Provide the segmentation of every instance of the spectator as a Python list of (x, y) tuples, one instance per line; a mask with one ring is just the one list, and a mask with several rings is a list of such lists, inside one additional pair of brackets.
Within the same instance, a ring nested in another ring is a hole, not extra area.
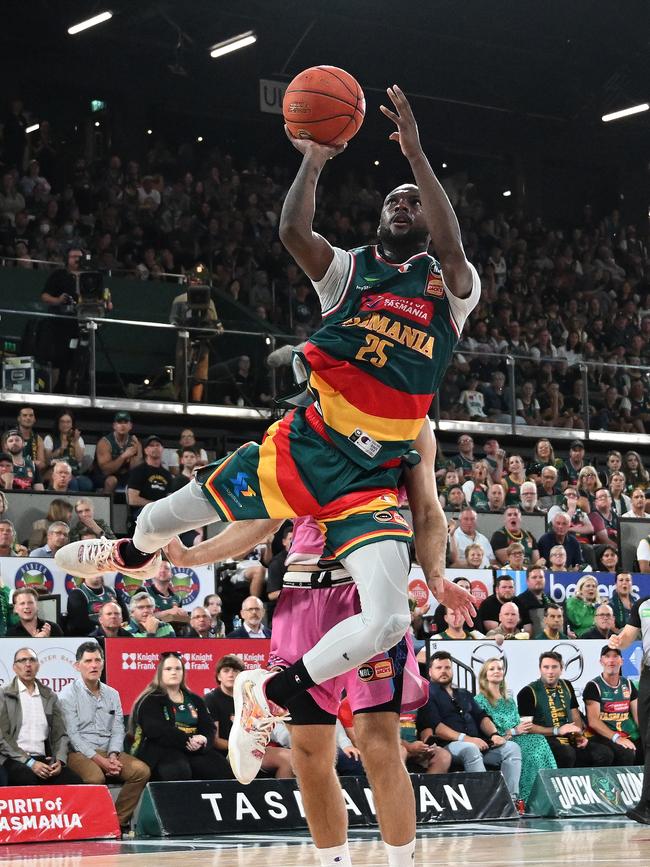
[(170, 624), (176, 629), (180, 630), (180, 626), (188, 626), (190, 619), (190, 615), (182, 606), (181, 596), (174, 592), (172, 583), (173, 575), (171, 564), (163, 559), (160, 564), (157, 575), (147, 583), (146, 588), (155, 603), (155, 615), (162, 621)]
[(27, 550), (16, 542), (16, 534), (14, 524), (7, 518), (0, 518), (0, 557), (8, 557), (27, 556)]
[(40, 474), (44, 473), (48, 465), (45, 455), (44, 442), (42, 438), (34, 429), (36, 422), (36, 417), (34, 409), (28, 406), (22, 406), (18, 412), (17, 417), (17, 428), (23, 439), (23, 456), (30, 459)]
[(429, 700), (418, 712), (417, 725), (421, 739), (426, 742), (431, 735), (445, 745), (454, 758), (461, 762), (466, 772), (484, 772), (487, 767), (500, 769), (513, 800), (518, 800), (521, 768), (521, 752), (518, 746), (499, 735), (493, 722), (468, 691), (452, 687), (452, 660), (449, 653), (440, 650), (432, 655), (430, 670), (431, 682)]
[(56, 493), (77, 492), (79, 490), (77, 479), (74, 478), (70, 465), (64, 461), (54, 461), (51, 470), (50, 483), (47, 490)]
[(270, 638), (272, 632), (263, 624), (264, 610), (264, 605), (258, 597), (250, 596), (243, 601), (240, 615), (242, 623), (239, 627), (228, 633), (226, 637), (230, 639), (233, 638)]
[(617, 549), (612, 545), (606, 545), (595, 547), (596, 557), (596, 567), (595, 571), (601, 571), (615, 574), (617, 570), (619, 557)]
[(599, 594), (596, 579), (590, 575), (585, 575), (579, 579), (576, 585), (575, 595), (566, 599), (566, 613), (568, 624), (579, 638), (595, 625), (595, 612), (599, 604)]
[(469, 544), (479, 544), (483, 550), (483, 559), (480, 568), (487, 568), (495, 562), (495, 556), (491, 545), (488, 539), (476, 529), (477, 513), (472, 509), (466, 508), (459, 514), (459, 524), (453, 526), (450, 532), (450, 539), (452, 550), (452, 566), (457, 567), (466, 567), (465, 550)]
[(526, 566), (536, 563), (540, 556), (537, 547), (537, 542), (529, 531), (522, 529), (521, 522), (521, 509), (515, 505), (506, 506), (504, 518), (504, 526), (495, 532), (491, 538), (490, 543), (499, 564), (504, 565), (508, 559), (507, 547), (515, 542), (520, 543), (524, 549), (524, 561)]
[(506, 549), (506, 561), (503, 565), (503, 570), (514, 571), (525, 571), (526, 566), (525, 561), (526, 555), (526, 551), (523, 545), (518, 542), (512, 542)]
[(214, 749), (215, 727), (203, 699), (188, 690), (186, 685), (184, 661), (180, 653), (169, 651), (162, 653), (152, 682), (135, 701), (129, 724), (134, 739), (131, 753), (150, 767), (152, 779), (166, 781), (232, 779), (233, 775), (227, 760)]
[(569, 517), (570, 521), (569, 532), (574, 535), (579, 542), (588, 543), (593, 537), (593, 525), (588, 517), (578, 505), (578, 495), (576, 487), (568, 486), (564, 492), (564, 497), (560, 505), (556, 505), (549, 509), (548, 516), (548, 520), (551, 524), (555, 516), (560, 513), (565, 514)]
[(452, 458), (453, 464), (465, 478), (469, 478), (472, 471), (472, 467), (476, 460), (474, 456), (474, 441), (472, 437), (467, 434), (461, 434), (456, 441), (460, 452)]
[(72, 504), (68, 500), (61, 498), (54, 498), (51, 502), (46, 517), (33, 521), (31, 533), (28, 540), (30, 549), (40, 547), (46, 544), (48, 530), (51, 525), (56, 522), (63, 522), (69, 527), (73, 510)]
[(116, 602), (110, 601), (103, 604), (98, 613), (98, 620), (96, 628), (91, 632), (89, 637), (96, 639), (102, 646), (105, 638), (120, 637), (125, 638), (132, 637), (132, 633), (121, 627), (123, 616), (122, 607)]
[(522, 484), (526, 481), (525, 468), (524, 462), (520, 455), (511, 455), (508, 459), (507, 465), (508, 469), (508, 473), (501, 483), (504, 490), (506, 507), (513, 505), (518, 507), (520, 504), (520, 491)]
[(204, 639), (217, 637), (214, 632), (211, 625), (211, 618), (207, 610), (201, 606), (197, 606), (192, 610), (189, 621), (189, 626), (185, 633), (185, 637), (190, 638), (197, 638)]
[(623, 471), (626, 479), (627, 487), (627, 493), (631, 493), (636, 487), (641, 487), (645, 490), (650, 487), (650, 476), (644, 466), (639, 453), (631, 450), (625, 453), (624, 460)]
[(187, 448), (191, 448), (195, 449), (198, 455), (198, 464), (202, 466), (208, 463), (208, 457), (206, 451), (198, 443), (195, 437), (194, 432), (190, 429), (183, 429), (180, 434), (179, 439), (179, 446), (176, 452), (176, 459), (175, 463), (169, 462), (169, 468), (173, 473), (177, 473), (179, 468), (179, 459), (183, 449)]
[(563, 488), (570, 484), (573, 485), (578, 485), (579, 476), (585, 465), (585, 450), (584, 443), (580, 440), (574, 440), (571, 444), (569, 452), (569, 459), (563, 465), (559, 480)]
[(13, 479), (11, 490), (18, 491), (43, 491), (44, 487), (37, 469), (31, 458), (25, 457), (23, 453), (24, 443), (23, 437), (18, 429), (11, 429), (4, 434), (2, 445), (4, 451), (10, 455), (13, 463), (12, 471)]
[(163, 445), (159, 437), (151, 435), (143, 443), (144, 461), (131, 470), (128, 477), (127, 498), (130, 514), (131, 524), (134, 525), (136, 519), (143, 507), (148, 504), (164, 498), (171, 491), (172, 479), (171, 473), (162, 465)]
[(132, 434), (132, 421), (129, 412), (120, 411), (115, 414), (112, 432), (100, 438), (96, 444), (94, 478), (95, 486), (108, 494), (126, 487), (131, 471), (143, 461), (142, 448), (136, 436)]
[[(246, 668), (239, 656), (229, 654), (218, 659), (215, 669), (215, 678), (217, 687), (205, 695), (205, 703), (216, 725), (214, 744), (216, 750), (225, 757), (228, 751), (228, 740), (234, 714), (233, 686), (237, 675)], [(291, 766), (291, 750), (282, 747), (268, 746), (261, 767), (264, 772), (272, 774), (276, 779), (291, 778), (295, 776)]]
[(40, 666), (36, 653), (30, 648), (19, 648), (14, 655), (13, 669), (16, 677), (0, 691), (0, 729), (2, 736), (0, 743), (0, 761), (8, 777), (9, 785), (25, 785), (29, 786), (78, 784), (83, 781), (66, 764), (68, 756), (68, 741), (62, 709), (55, 693), (41, 681), (36, 679)]
[(610, 476), (608, 489), (612, 498), (612, 507), (619, 517), (624, 513), (630, 511), (632, 507), (631, 499), (624, 492), (626, 489), (626, 480), (624, 474), (619, 471), (615, 471)]
[(533, 566), (528, 569), (526, 580), (527, 589), (517, 596), (514, 601), (520, 611), (522, 628), (531, 636), (542, 631), (543, 618), (545, 609), (553, 601), (544, 593), (545, 581), (544, 569), (538, 566)]
[(102, 518), (95, 518), (94, 511), (94, 506), (91, 500), (83, 498), (76, 501), (74, 508), (78, 521), (72, 528), (70, 532), (70, 541), (77, 541), (82, 537), (80, 535), (89, 533), (98, 538), (103, 536), (109, 539), (114, 539), (115, 535), (109, 525)]
[(614, 473), (622, 472), (623, 457), (621, 452), (617, 450), (610, 450), (607, 455), (606, 462), (606, 476), (608, 483), (611, 482), (611, 478)]
[(498, 625), (487, 632), (485, 637), (494, 639), (499, 647), (503, 642), (503, 640), (516, 639), (528, 639), (529, 635), (519, 627), (520, 615), (519, 610), (514, 602), (506, 602), (500, 607), (498, 618)]
[(193, 478), (195, 470), (199, 464), (198, 454), (195, 447), (186, 447), (181, 450), (180, 461), (180, 472), (174, 475), (171, 488), (171, 493), (185, 486)]
[(610, 603), (614, 613), (616, 630), (619, 630), (629, 623), (633, 605), (639, 599), (636, 595), (632, 593), (632, 575), (628, 572), (622, 572), (616, 575), (615, 589), (612, 594)]
[(17, 187), (16, 176), (13, 171), (6, 171), (2, 177), (2, 187), (0, 190), (0, 216), (6, 217), (11, 225), (13, 225), (17, 214), (25, 209), (25, 199)]
[(539, 403), (535, 396), (535, 383), (530, 381), (526, 381), (522, 384), (519, 395), (516, 401), (516, 411), (518, 416), (524, 419), (526, 424), (531, 425), (537, 425), (541, 424)]
[(579, 636), (583, 639), (596, 639), (602, 641), (607, 641), (611, 636), (616, 633), (614, 613), (612, 607), (606, 603), (601, 603), (595, 610), (594, 626)]
[[(4, 494), (3, 491), (11, 491), (13, 487), (13, 463), (12, 456), (6, 452), (0, 452), (0, 492), (4, 498)], [(2, 513), (6, 513), (7, 509), (6, 506), (2, 511)]]
[(551, 549), (549, 555), (549, 571), (554, 572), (575, 571), (573, 570), (582, 571), (580, 567), (573, 567), (570, 569), (567, 565), (567, 551), (563, 545), (554, 545)]
[(149, 767), (141, 761), (124, 752), (125, 727), (119, 692), (100, 681), (104, 665), (104, 653), (96, 642), (84, 642), (77, 648), (75, 667), (82, 676), (67, 685), (61, 692), (60, 699), (71, 749), (68, 758), (68, 767), (86, 784), (101, 785), (119, 782), (123, 784), (114, 803), (122, 833), (128, 832), (134, 811), (150, 775)]
[(574, 536), (569, 533), (570, 525), (570, 518), (565, 512), (559, 512), (553, 518), (551, 524), (552, 530), (545, 533), (539, 538), (537, 547), (541, 558), (548, 562), (551, 548), (557, 545), (561, 545), (565, 548), (567, 555), (566, 563), (571, 568), (580, 565), (584, 560), (580, 546)]
[(18, 616), (18, 623), (10, 626), (7, 633), (8, 637), (25, 637), (38, 638), (63, 637), (63, 632), (59, 625), (53, 622), (43, 620), (38, 617), (38, 593), (32, 587), (25, 587), (14, 590), (12, 601), (14, 615)]
[(582, 510), (589, 514), (593, 510), (596, 491), (602, 486), (595, 467), (589, 465), (583, 467), (580, 471), (577, 482), (577, 490), (579, 498), (579, 505)]
[(461, 485), (453, 485), (446, 490), (446, 494), (440, 496), (441, 504), (446, 511), (449, 511), (455, 514), (459, 514), (462, 510), (468, 507)]
[(561, 607), (555, 603), (550, 602), (544, 610), (544, 615), (542, 623), (543, 629), (532, 637), (536, 640), (550, 640), (554, 641), (565, 640), (569, 637), (563, 630), (564, 626), (564, 615)]
[(645, 512), (646, 506), (645, 488), (635, 488), (632, 492), (630, 497), (631, 503), (631, 508), (622, 515), (622, 517), (631, 518), (646, 519), (650, 518), (650, 513)]
[(499, 483), (503, 475), (503, 464), (505, 457), (505, 451), (500, 446), (498, 442), (495, 438), (489, 438), (484, 444), (485, 459), (488, 465), (490, 477), (493, 482)]
[(549, 466), (542, 469), (540, 476), (541, 480), (541, 484), (538, 490), (538, 505), (542, 508), (549, 510), (563, 500), (558, 482), (558, 473), (555, 467)]
[(84, 492), (92, 491), (94, 487), (91, 479), (82, 474), (82, 467), (85, 451), (85, 443), (76, 425), (76, 421), (69, 410), (65, 409), (60, 411), (55, 422), (52, 434), (47, 434), (43, 441), (45, 466), (49, 466), (56, 459), (65, 461), (69, 464), (77, 486), (72, 489)]
[(69, 593), (67, 607), (67, 633), (72, 636), (89, 636), (98, 625), (100, 611), (105, 604), (111, 602), (117, 604), (117, 597), (115, 591), (104, 584), (103, 574), (93, 576), (87, 576)]
[(62, 521), (55, 521), (48, 527), (47, 534), (47, 540), (44, 546), (33, 549), (30, 553), (30, 557), (50, 558), (54, 558), (56, 552), (69, 542), (69, 525)]
[(493, 483), (488, 490), (488, 511), (494, 514), (503, 513), (505, 508), (505, 492), (502, 485), (499, 483)]
[(559, 652), (545, 651), (540, 656), (540, 678), (522, 689), (517, 696), (519, 714), (532, 716), (533, 725), (531, 731), (545, 736), (559, 768), (574, 767), (606, 766), (611, 759), (611, 753), (585, 737), (577, 700), (571, 682), (561, 679), (563, 661)]
[(470, 373), (467, 379), (467, 386), (461, 393), (459, 403), (467, 418), (473, 421), (479, 421), (486, 418), (484, 407), (485, 397), (478, 389), (479, 377), (474, 373)]
[(267, 571), (266, 589), (267, 597), (269, 604), (269, 622), (272, 622), (272, 611), (279, 596), (282, 589), (286, 563), (293, 538), (293, 523), (287, 523), (283, 529), (281, 542), (282, 544), (281, 550), (273, 556), (269, 563)]
[(619, 536), (619, 523), (617, 514), (612, 508), (612, 500), (609, 491), (605, 488), (599, 488), (595, 493), (594, 504), (594, 508), (589, 515), (589, 519), (593, 525), (594, 531), (594, 543), (599, 544), (610, 544), (617, 548)]
[(538, 507), (538, 498), (537, 487), (535, 483), (531, 481), (526, 481), (521, 485), (520, 492), (520, 510), (522, 515), (537, 515), (544, 516), (547, 514), (547, 510)]
[(466, 628), (463, 614), (450, 608), (445, 608), (443, 612), (443, 619), (446, 625), (446, 629), (436, 634), (432, 635), (431, 640), (475, 640), (485, 636), (476, 630), (470, 630)]
[(163, 622), (154, 616), (155, 604), (150, 594), (145, 591), (139, 591), (130, 600), (129, 609), (131, 617), (126, 627), (126, 631), (132, 636), (138, 638), (156, 638), (175, 637), (175, 632), (171, 625)]
[(478, 460), (473, 462), (471, 470), (471, 478), (464, 482), (462, 486), (465, 502), (477, 512), (486, 512), (489, 510), (488, 491), (488, 483), (487, 485), (489, 467), (486, 460)]
[(222, 601), (220, 596), (216, 593), (207, 595), (202, 602), (204, 606), (207, 610), (211, 618), (211, 628), (215, 634), (215, 637), (221, 638), (225, 637), (225, 625), (222, 618)]
[(468, 569), (480, 569), (483, 561), (484, 553), (483, 549), (480, 544), (472, 543), (465, 548), (465, 561), (466, 559)]
[(532, 459), (528, 464), (526, 470), (527, 477), (537, 484), (541, 484), (541, 473), (544, 467), (551, 466), (555, 467), (559, 474), (564, 466), (564, 462), (561, 458), (556, 458), (553, 447), (549, 439), (545, 438), (541, 438), (536, 442), (533, 453)]
[[(507, 424), (511, 423), (511, 414), (510, 409), (512, 396), (506, 392), (505, 385), (505, 375), (500, 371), (494, 371), (491, 375), (490, 384), (483, 387), (483, 393), (485, 401), (484, 405), (484, 409), (488, 417), (494, 422)], [(523, 418), (521, 423), (526, 423)]]
[(519, 787), (519, 794), (524, 804), (527, 802), (540, 770), (546, 768), (556, 768), (557, 764), (545, 737), (531, 732), (532, 724), (530, 718), (521, 719), (515, 700), (509, 697), (505, 681), (503, 662), (498, 658), (491, 658), (484, 663), (479, 673), (479, 693), (476, 697), (476, 703), (492, 720), (500, 736), (518, 746), (521, 752), (522, 765)]
[(504, 604), (513, 600), (515, 595), (515, 584), (514, 580), (511, 576), (502, 574), (497, 576), (494, 583), (494, 593), (487, 597), (478, 608), (476, 622), (477, 628), (484, 632), (497, 628), (498, 624), (500, 610)]
[(267, 566), (270, 562), (272, 553), (271, 542), (274, 537), (270, 536), (247, 554), (243, 560), (238, 561), (236, 571), (231, 580), (233, 584), (248, 584), (249, 594), (255, 596), (262, 596), (266, 582)]
[(600, 660), (602, 674), (586, 684), (583, 691), (587, 720), (594, 741), (611, 751), (611, 764), (615, 766), (636, 765), (643, 765), (643, 748), (639, 730), (638, 709), (638, 693), (633, 681), (622, 675), (622, 655), (619, 649), (606, 645), (601, 649)]

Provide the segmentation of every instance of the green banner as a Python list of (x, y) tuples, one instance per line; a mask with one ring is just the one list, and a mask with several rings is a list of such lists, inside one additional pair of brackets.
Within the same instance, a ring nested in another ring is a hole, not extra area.
[(553, 769), (543, 769), (539, 773), (527, 804), (527, 811), (534, 814), (549, 817), (560, 817), (607, 814), (621, 814), (639, 802), (642, 785), (643, 768), (638, 766), (618, 767)]

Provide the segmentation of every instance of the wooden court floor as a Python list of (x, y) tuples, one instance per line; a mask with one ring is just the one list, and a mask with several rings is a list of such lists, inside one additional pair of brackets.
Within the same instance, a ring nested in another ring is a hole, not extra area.
[[(443, 826), (419, 831), (416, 867), (456, 867), (473, 862), (484, 867), (533, 867), (569, 865), (596, 865), (600, 867), (647, 867), (650, 863), (650, 829), (619, 817), (561, 820), (524, 819), (517, 822), (487, 823)], [(34, 867), (202, 867), (316, 867), (317, 863), (311, 844), (304, 834), (279, 833), (272, 835), (254, 835), (244, 838), (235, 837), (45, 844), (0, 847), (0, 867), (30, 864)], [(385, 867), (386, 862), (382, 845), (375, 831), (351, 832), (351, 848), (353, 864), (362, 867)]]

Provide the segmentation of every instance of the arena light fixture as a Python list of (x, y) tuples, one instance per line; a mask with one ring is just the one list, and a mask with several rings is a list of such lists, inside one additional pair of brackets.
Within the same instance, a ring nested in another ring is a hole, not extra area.
[(105, 11), (83, 21), (68, 28), (68, 35), (75, 35), (87, 29), (105, 22), (111, 19), (114, 14), (110, 11)]
[(510, 197), (512, 194), (511, 190), (505, 190), (502, 194), (503, 197)]
[(25, 128), (25, 133), (28, 134), (38, 131), (40, 128), (40, 123), (36, 123), (29, 126)]
[(646, 103), (641, 104), (624, 109), (611, 113), (603, 115), (601, 119), (604, 122), (608, 122), (620, 119), (629, 116), (647, 111), (650, 109), (650, 104)]
[(258, 40), (253, 30), (245, 32), (217, 44), (210, 48), (210, 54), (212, 58), (217, 58), (255, 43)]

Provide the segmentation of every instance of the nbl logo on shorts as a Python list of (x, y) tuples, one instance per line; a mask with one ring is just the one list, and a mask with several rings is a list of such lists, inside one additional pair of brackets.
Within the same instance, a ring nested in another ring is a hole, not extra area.
[(369, 682), (391, 678), (395, 677), (395, 669), (392, 659), (382, 659), (373, 662), (369, 662), (364, 664), (358, 668), (357, 673), (360, 680), (364, 682)]

